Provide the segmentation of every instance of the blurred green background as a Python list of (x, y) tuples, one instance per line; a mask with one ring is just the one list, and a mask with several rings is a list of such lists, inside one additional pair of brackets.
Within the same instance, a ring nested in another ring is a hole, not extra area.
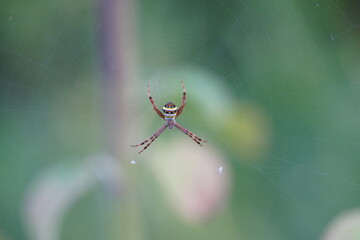
[[(16, 0), (0, 2), (0, 240), (38, 239), (43, 240), (70, 239), (289, 239), (293, 240), (316, 239), (360, 239), (360, 91), (360, 6), (357, 1), (243, 0), (203, 1), (174, 0), (162, 1), (25, 1)], [(146, 91), (149, 82), (156, 104), (160, 107), (167, 101), (181, 102), (181, 80), (186, 84), (189, 102), (178, 122), (209, 142), (202, 149), (180, 131), (165, 131), (143, 154), (137, 155), (138, 149), (129, 147), (152, 135), (162, 124), (149, 103)]]

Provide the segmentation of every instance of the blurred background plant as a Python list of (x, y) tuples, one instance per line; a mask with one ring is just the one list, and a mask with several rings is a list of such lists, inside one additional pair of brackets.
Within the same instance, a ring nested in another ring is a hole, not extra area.
[[(234, 1), (122, 1), (102, 0), (94, 2), (68, 1), (15, 1), (0, 2), (0, 239), (37, 239), (41, 240), (74, 239), (285, 239), (358, 239), (360, 222), (358, 215), (360, 198), (360, 109), (360, 45), (359, 4), (355, 1), (284, 1), (276, 0)], [(149, 82), (156, 104), (160, 107), (169, 100), (181, 104), (181, 79), (188, 90), (188, 103), (178, 122), (209, 141), (202, 149), (180, 131), (166, 131), (142, 154), (129, 146), (150, 137), (163, 123), (153, 110), (147, 98), (146, 87)]]

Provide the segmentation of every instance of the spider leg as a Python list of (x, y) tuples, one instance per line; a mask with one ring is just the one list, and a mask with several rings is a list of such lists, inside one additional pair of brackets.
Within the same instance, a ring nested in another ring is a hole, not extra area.
[(186, 89), (184, 85), (184, 83), (182, 80), (183, 94), (182, 103), (178, 111), (177, 112), (176, 117), (178, 117), (182, 112), (185, 106), (186, 102)]
[(148, 96), (151, 103), (154, 109), (159, 116), (163, 119), (164, 119), (164, 116), (162, 112), (158, 109), (153, 99), (152, 98), (150, 91), (150, 87), (148, 83)]
[(194, 134), (184, 127), (177, 123), (176, 122), (175, 127), (176, 127), (187, 135), (191, 138), (198, 144), (201, 146), (204, 146), (200, 143), (203, 142), (207, 142), (207, 141), (202, 139), (198, 137)]
[(165, 123), (163, 126), (148, 139), (139, 144), (135, 145), (130, 145), (133, 147), (137, 147), (145, 144), (146, 143), (147, 143), (144, 148), (140, 151), (137, 153), (139, 154), (149, 147), (150, 146), (152, 142), (154, 142), (157, 137), (167, 128), (167, 126)]

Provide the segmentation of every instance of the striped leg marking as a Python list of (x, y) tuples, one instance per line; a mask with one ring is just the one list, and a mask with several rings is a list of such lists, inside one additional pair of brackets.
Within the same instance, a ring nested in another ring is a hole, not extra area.
[(186, 93), (186, 89), (184, 85), (184, 83), (182, 80), (183, 93), (182, 104), (179, 109), (176, 116), (177, 117), (181, 114), (186, 104), (186, 97), (187, 97)]
[(194, 134), (184, 127), (177, 123), (178, 124), (175, 124), (176, 127), (187, 135), (191, 138), (198, 144), (201, 146), (204, 146), (200, 143), (203, 142), (207, 142), (207, 141), (202, 139), (198, 137)]
[(137, 147), (145, 144), (146, 143), (147, 143), (144, 148), (140, 151), (137, 153), (139, 154), (148, 148), (155, 140), (167, 127), (167, 126), (165, 123), (155, 134), (148, 139), (139, 144), (135, 145), (132, 145), (132, 147)]
[(150, 85), (148, 83), (148, 96), (151, 103), (154, 109), (159, 116), (164, 119), (164, 115), (163, 114), (157, 107), (151, 95), (150, 89)]

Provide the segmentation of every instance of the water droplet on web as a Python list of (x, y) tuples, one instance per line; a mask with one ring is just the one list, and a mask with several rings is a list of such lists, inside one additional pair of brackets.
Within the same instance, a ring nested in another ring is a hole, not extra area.
[(136, 164), (136, 161), (135, 160), (131, 160), (130, 163), (134, 165)]
[(221, 166), (218, 168), (218, 172), (221, 174), (222, 174), (223, 168), (223, 166)]

